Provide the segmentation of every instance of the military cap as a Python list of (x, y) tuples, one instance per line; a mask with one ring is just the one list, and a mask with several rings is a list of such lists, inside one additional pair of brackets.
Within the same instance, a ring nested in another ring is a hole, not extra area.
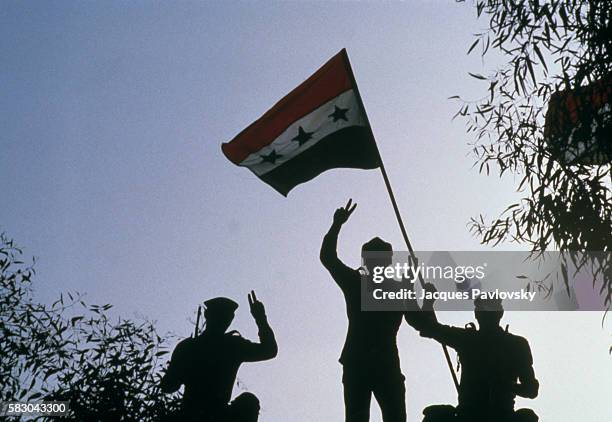
[(498, 298), (494, 298), (482, 299), (478, 296), (474, 301), (475, 311), (503, 311), (502, 300)]
[(237, 309), (239, 305), (234, 301), (228, 298), (222, 297), (217, 297), (205, 301), (204, 304), (208, 312), (213, 313), (233, 313)]
[(392, 245), (378, 237), (376, 237), (362, 245), (362, 252), (392, 252)]

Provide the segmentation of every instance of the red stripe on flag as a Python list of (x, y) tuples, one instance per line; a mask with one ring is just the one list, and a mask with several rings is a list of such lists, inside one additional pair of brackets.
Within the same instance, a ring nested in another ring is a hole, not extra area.
[(325, 64), (305, 81), (277, 103), (260, 118), (245, 129), (230, 142), (222, 144), (222, 149), (227, 158), (237, 165), (249, 156), (274, 141), (291, 124), (342, 93), (352, 88), (352, 83), (347, 69), (344, 49)]

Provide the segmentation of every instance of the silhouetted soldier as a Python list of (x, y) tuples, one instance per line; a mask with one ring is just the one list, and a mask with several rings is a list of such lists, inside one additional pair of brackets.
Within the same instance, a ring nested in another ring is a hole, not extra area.
[(236, 331), (226, 332), (232, 322), (238, 304), (230, 299), (220, 297), (206, 301), (204, 315), (207, 324), (201, 335), (181, 341), (174, 350), (168, 369), (161, 382), (161, 390), (166, 393), (176, 392), (181, 385), (185, 386), (183, 398), (183, 416), (180, 420), (193, 420), (211, 422), (257, 422), (259, 411), (259, 401), (252, 393), (243, 393), (229, 404), (233, 387), (239, 367), (244, 362), (253, 362), (271, 359), (277, 355), (277, 344), (272, 330), (267, 321), (264, 307), (252, 291), (248, 298), (251, 312), (259, 330), (260, 343), (253, 343), (241, 337)]
[[(402, 312), (361, 312), (361, 274), (358, 270), (350, 268), (340, 261), (337, 255), (337, 242), (340, 229), (356, 208), (350, 199), (346, 206), (335, 211), (331, 228), (324, 238), (320, 255), (321, 262), (330, 273), (344, 294), (348, 319), (348, 330), (340, 361), (343, 366), (343, 375), (345, 410), (345, 421), (350, 422), (369, 421), (370, 405), (372, 393), (378, 402), (385, 422), (404, 422), (406, 418), (404, 377), (401, 372), (396, 340), (397, 333), (402, 321)], [(376, 237), (362, 246), (362, 252), (389, 252), (384, 259), (377, 258), (377, 265), (391, 265), (392, 246)], [(365, 261), (366, 267), (372, 264)]]
[[(539, 386), (532, 366), (533, 362), (529, 343), (525, 338), (508, 333), (499, 324), (504, 312), (500, 300), (485, 300), (476, 299), (475, 304), (475, 315), (479, 328), (475, 328), (474, 324), (469, 324), (465, 329), (443, 325), (438, 322), (433, 309), (433, 300), (427, 300), (423, 306), (422, 318), (407, 317), (408, 322), (420, 331), (421, 336), (432, 338), (455, 349), (462, 367), (458, 398), (459, 403), (457, 407), (447, 405), (427, 407), (424, 411), (424, 422), (485, 422), (538, 422), (538, 416), (530, 409), (514, 410), (515, 397), (535, 398), (538, 394)], [(428, 283), (425, 289), (434, 293), (435, 287)]]

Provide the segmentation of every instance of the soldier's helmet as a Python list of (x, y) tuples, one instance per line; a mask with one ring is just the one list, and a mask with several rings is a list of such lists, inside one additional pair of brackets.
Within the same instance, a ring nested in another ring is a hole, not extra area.
[(233, 314), (239, 306), (236, 302), (231, 299), (224, 297), (217, 297), (204, 301), (205, 308), (208, 315), (222, 315)]
[(474, 301), (475, 311), (504, 311), (502, 300), (494, 298), (490, 299), (484, 299), (477, 297)]
[(368, 268), (378, 266), (388, 266), (392, 264), (393, 250), (391, 244), (378, 237), (375, 237), (362, 245), (362, 256), (364, 265)]
[(235, 312), (239, 305), (234, 301), (228, 298), (222, 297), (218, 297), (216, 298), (210, 299), (204, 302), (205, 309), (204, 314), (206, 321), (207, 328), (212, 332), (219, 332), (224, 333), (229, 327), (234, 318)]
[(501, 299), (485, 299), (477, 298), (474, 300), (475, 312), (475, 316), (481, 327), (482, 328), (498, 326), (501, 319), (503, 317), (504, 311)]

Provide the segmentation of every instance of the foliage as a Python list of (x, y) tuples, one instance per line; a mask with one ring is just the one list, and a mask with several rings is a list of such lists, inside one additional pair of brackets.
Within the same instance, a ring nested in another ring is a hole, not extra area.
[(22, 262), (22, 251), (6, 235), (0, 234), (0, 331), (2, 338), (0, 345), (0, 401), (55, 400), (68, 401), (71, 412), (68, 420), (83, 421), (157, 421), (178, 407), (178, 395), (163, 395), (158, 388), (161, 369), (161, 357), (167, 353), (165, 341), (156, 332), (152, 323), (146, 321), (140, 322), (122, 319), (112, 323), (106, 313), (112, 306), (87, 305), (80, 295), (64, 294), (50, 306), (38, 303), (33, 299), (32, 280), (35, 273), (33, 266)]
[[(612, 1), (565, 0), (537, 1), (474, 0), (477, 16), (487, 22), (487, 29), (477, 34), (467, 53), (477, 53), (503, 63), (488, 75), (469, 73), (473, 77), (486, 83), (486, 96), (476, 101), (466, 101), (457, 96), (461, 103), (457, 115), (466, 118), (468, 132), (474, 138), (472, 151), (480, 172), (489, 175), (493, 168), (500, 177), (507, 172), (517, 175), (517, 191), (523, 195), (518, 203), (511, 204), (495, 219), (487, 221), (482, 215), (470, 221), (471, 230), (486, 244), (497, 245), (506, 240), (527, 244), (536, 253), (549, 249), (564, 251), (610, 251), (612, 244), (612, 175), (610, 163), (598, 166), (587, 165), (575, 162), (568, 164), (555, 160), (544, 136), (546, 104), (556, 91), (576, 89), (610, 77), (612, 73)], [(608, 253), (607, 258), (598, 269), (605, 279), (602, 291), (608, 304), (612, 298), (611, 261)]]

